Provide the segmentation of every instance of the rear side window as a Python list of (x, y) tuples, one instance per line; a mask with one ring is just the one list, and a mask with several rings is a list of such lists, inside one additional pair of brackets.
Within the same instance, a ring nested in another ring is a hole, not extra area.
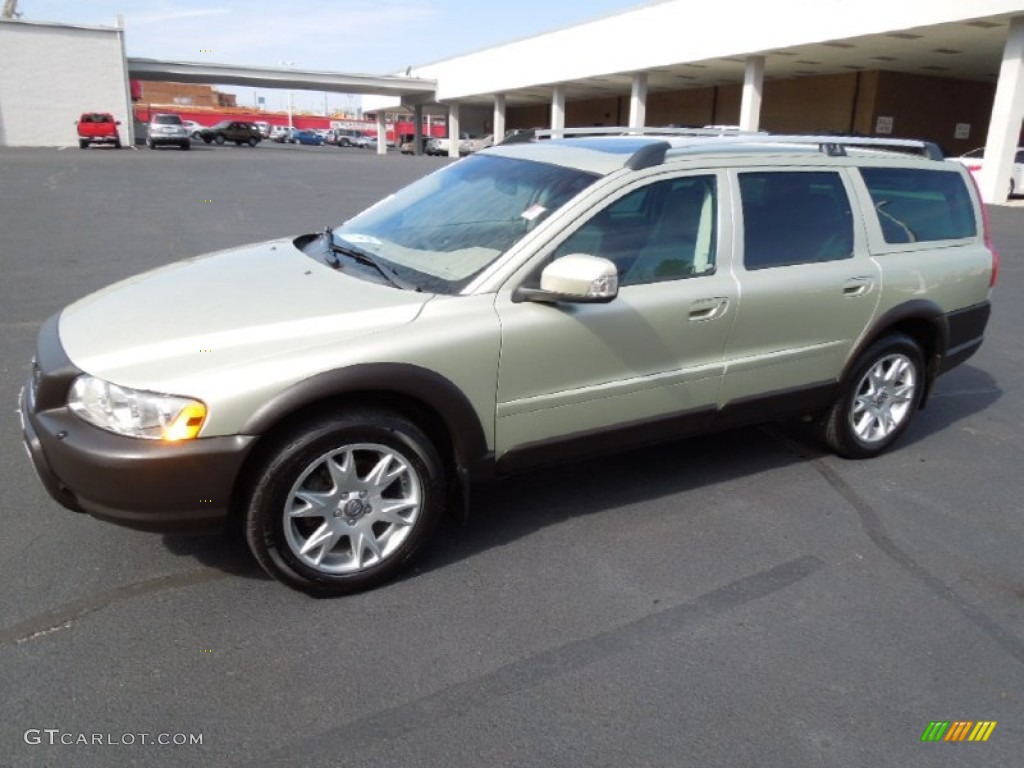
[(976, 236), (977, 232), (974, 210), (969, 193), (961, 175), (954, 171), (896, 168), (860, 168), (872, 199), (885, 241), (896, 244), (967, 238)]
[(852, 257), (854, 240), (851, 207), (841, 178), (834, 172), (773, 172), (740, 173), (739, 177), (744, 223), (744, 267), (749, 270), (840, 260)]

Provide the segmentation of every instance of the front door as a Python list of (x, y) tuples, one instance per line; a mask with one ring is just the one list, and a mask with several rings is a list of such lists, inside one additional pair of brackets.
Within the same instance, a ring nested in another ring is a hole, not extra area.
[(531, 456), (534, 450), (547, 461), (568, 442), (594, 443), (628, 433), (635, 439), (671, 419), (708, 423), (713, 416), (722, 383), (724, 350), (736, 312), (736, 281), (728, 270), (719, 269), (717, 256), (722, 246), (720, 232), (719, 178), (712, 174), (666, 177), (640, 185), (614, 199), (553, 247), (546, 262), (571, 253), (586, 253), (611, 259), (619, 267), (620, 289), (617, 298), (606, 304), (514, 302), (514, 285), (506, 286), (495, 300), (501, 331), (495, 454), (498, 459)]

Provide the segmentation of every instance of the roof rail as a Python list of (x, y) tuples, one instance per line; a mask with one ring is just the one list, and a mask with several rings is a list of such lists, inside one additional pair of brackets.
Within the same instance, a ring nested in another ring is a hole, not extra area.
[(619, 126), (599, 126), (595, 127), (564, 128), (560, 129), (540, 128), (530, 129), (535, 138), (557, 138), (575, 136), (617, 136), (621, 135), (644, 136), (692, 136), (696, 137), (743, 136), (747, 137), (769, 135), (764, 132), (754, 131), (743, 131), (733, 126), (712, 126), (703, 128), (679, 126), (645, 126), (641, 127)]
[(591, 127), (554, 129), (538, 128), (520, 130), (506, 137), (501, 143), (523, 143), (541, 139), (589, 136), (650, 136), (707, 138), (729, 143), (772, 143), (816, 145), (822, 153), (832, 156), (845, 156), (847, 146), (870, 148), (911, 149), (930, 159), (939, 160), (945, 159), (941, 149), (932, 142), (922, 140), (836, 135), (790, 134), (773, 134), (761, 131), (744, 131), (731, 126), (711, 126), (702, 128), (670, 126), (660, 127), (599, 126)]
[(830, 156), (846, 156), (846, 147), (905, 149), (912, 149), (929, 159), (940, 160), (944, 159), (941, 149), (932, 142), (914, 139), (885, 138), (839, 135), (769, 134), (765, 133), (751, 134), (726, 133), (719, 136), (715, 142), (732, 143), (772, 143), (817, 145), (819, 151)]

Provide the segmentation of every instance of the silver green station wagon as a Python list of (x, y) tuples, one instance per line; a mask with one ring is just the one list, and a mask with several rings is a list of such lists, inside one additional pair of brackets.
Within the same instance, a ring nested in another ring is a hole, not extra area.
[(814, 419), (830, 449), (847, 458), (871, 457), (891, 447), (925, 403), (937, 376), (969, 358), (983, 341), (998, 264), (976, 188), (962, 165), (905, 153), (922, 142), (688, 132), (595, 136), (542, 139), (527, 134), (442, 168), (331, 230), (191, 258), (113, 285), (71, 305), (45, 323), (20, 407), (25, 443), (47, 492), (67, 508), (129, 526), (153, 530), (210, 529), (241, 520), (254, 557), (273, 577), (313, 595), (337, 595), (372, 587), (395, 575), (421, 549), (445, 509), (465, 510), (472, 482), (576, 456), (766, 420), (797, 416)]

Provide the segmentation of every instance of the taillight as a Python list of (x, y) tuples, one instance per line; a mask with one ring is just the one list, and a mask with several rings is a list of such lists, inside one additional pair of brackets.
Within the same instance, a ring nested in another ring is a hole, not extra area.
[(992, 269), (990, 277), (990, 288), (995, 286), (997, 281), (1000, 263), (1000, 256), (992, 241), (991, 236), (989, 217), (986, 205), (982, 199), (979, 186), (973, 174), (968, 174), (973, 184), (982, 213), (983, 233), (984, 243), (986, 247), (992, 255)]

